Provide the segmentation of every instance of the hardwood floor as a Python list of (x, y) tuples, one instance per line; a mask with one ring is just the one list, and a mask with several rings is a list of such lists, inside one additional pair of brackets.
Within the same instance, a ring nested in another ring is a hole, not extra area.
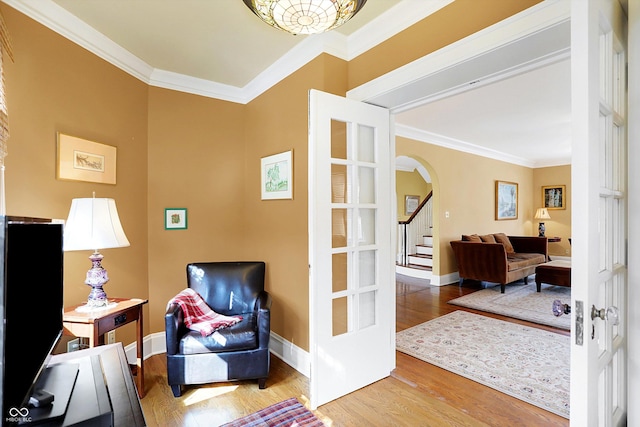
[[(569, 426), (568, 420), (524, 402), (404, 354), (397, 351), (397, 367), (390, 377), (320, 407), (314, 412), (328, 427), (350, 426)], [(178, 426), (191, 427), (220, 425), (291, 397), (297, 397), (303, 404), (308, 404), (308, 379), (277, 358), (272, 356), (272, 364), (266, 390), (259, 390), (255, 381), (214, 384), (187, 388), (180, 398), (174, 398), (166, 380), (166, 357), (162, 354), (153, 356), (145, 362), (146, 395), (141, 401), (148, 425), (165, 427)], [(397, 276), (397, 331), (402, 330), (450, 312), (465, 308), (449, 305), (446, 301), (479, 290), (481, 285), (467, 284), (462, 287), (451, 285), (440, 287), (424, 285), (424, 281)], [(567, 335), (568, 332), (486, 313), (481, 313), (500, 319), (542, 328)]]

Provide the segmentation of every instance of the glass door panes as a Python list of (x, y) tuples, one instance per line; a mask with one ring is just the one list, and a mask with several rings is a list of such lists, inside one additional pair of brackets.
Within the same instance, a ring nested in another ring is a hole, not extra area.
[(378, 198), (377, 168), (375, 152), (375, 128), (340, 121), (333, 119), (331, 126), (331, 184), (332, 240), (332, 311), (332, 329), (334, 337), (375, 325), (378, 306), (378, 275), (377, 248), (378, 242), (376, 234), (377, 224)]

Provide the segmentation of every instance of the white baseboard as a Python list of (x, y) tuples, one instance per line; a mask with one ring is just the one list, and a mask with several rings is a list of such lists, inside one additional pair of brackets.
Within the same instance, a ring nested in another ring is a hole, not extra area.
[[(279, 358), (305, 376), (310, 378), (310, 354), (304, 350), (271, 331), (270, 344), (270, 351)], [(154, 355), (166, 352), (165, 332), (157, 332), (144, 337), (143, 342), (144, 353), (143, 357), (145, 360)], [(137, 342), (125, 346), (125, 353), (130, 364), (136, 364), (137, 358)]]
[(304, 350), (273, 332), (271, 332), (270, 341), (270, 351), (281, 359), (286, 363), (308, 378), (310, 377), (310, 353)]
[(458, 272), (451, 273), (446, 275), (438, 276), (439, 275), (434, 275), (432, 271), (411, 268), (399, 265), (396, 265), (395, 273), (411, 277), (429, 280), (430, 285), (438, 286), (442, 286), (459, 282), (459, 276)]
[(454, 272), (446, 275), (438, 276), (434, 276), (434, 278), (431, 284), (438, 286), (443, 286), (459, 282), (459, 274), (458, 272)]
[(402, 275), (410, 277), (432, 280), (433, 275), (432, 272), (433, 271), (420, 269), (412, 268), (400, 265), (396, 265), (395, 272)]

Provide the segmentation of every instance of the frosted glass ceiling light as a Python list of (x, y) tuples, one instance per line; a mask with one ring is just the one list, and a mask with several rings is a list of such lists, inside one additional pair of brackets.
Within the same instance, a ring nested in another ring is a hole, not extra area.
[(276, 28), (295, 34), (312, 34), (321, 33), (336, 28), (351, 19), (365, 4), (367, 0), (243, 0), (246, 5), (263, 21)]

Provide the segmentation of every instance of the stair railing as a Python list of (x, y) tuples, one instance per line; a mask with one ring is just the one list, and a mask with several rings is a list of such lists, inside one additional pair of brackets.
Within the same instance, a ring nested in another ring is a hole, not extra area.
[(399, 221), (398, 240), (398, 252), (397, 256), (398, 262), (402, 265), (409, 265), (408, 258), (410, 253), (415, 253), (417, 244), (422, 241), (424, 235), (428, 233), (433, 227), (432, 191), (423, 200), (418, 207), (406, 221)]

